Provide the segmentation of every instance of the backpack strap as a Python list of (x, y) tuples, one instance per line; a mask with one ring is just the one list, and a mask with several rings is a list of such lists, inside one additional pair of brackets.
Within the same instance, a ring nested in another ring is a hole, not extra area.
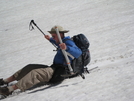
[(76, 58), (68, 52), (66, 52), (67, 54), (67, 56), (71, 57), (72, 59)]

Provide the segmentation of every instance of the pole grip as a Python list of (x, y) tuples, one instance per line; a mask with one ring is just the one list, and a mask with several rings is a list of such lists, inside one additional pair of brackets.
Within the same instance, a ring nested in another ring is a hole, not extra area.
[(38, 28), (43, 35), (45, 35), (45, 34), (37, 25), (34, 21), (35, 20), (31, 20), (30, 25), (33, 24)]

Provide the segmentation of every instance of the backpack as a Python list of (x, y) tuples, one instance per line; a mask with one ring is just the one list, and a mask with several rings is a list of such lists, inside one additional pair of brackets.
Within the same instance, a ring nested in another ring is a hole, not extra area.
[(81, 49), (82, 53), (82, 57), (83, 65), (86, 66), (87, 66), (90, 61), (90, 53), (88, 47), (89, 49), (90, 44), (88, 40), (84, 34), (80, 34), (73, 36), (73, 40), (77, 46), (78, 47)]
[(90, 57), (90, 52), (88, 48), (89, 48), (90, 44), (88, 40), (84, 34), (79, 34), (74, 36), (71, 38), (73, 40), (77, 47), (81, 49), (82, 53), (82, 55), (80, 57), (73, 59), (72, 63), (72, 67), (75, 73), (80, 74), (82, 77), (82, 73), (85, 73), (83, 72), (87, 70), (87, 67), (86, 67), (90, 62), (91, 58)]

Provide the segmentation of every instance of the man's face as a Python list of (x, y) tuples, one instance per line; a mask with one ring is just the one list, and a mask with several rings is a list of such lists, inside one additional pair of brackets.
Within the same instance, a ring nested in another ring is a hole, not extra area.
[(51, 35), (54, 40), (55, 40), (58, 45), (59, 41), (58, 37), (56, 33), (52, 33)]

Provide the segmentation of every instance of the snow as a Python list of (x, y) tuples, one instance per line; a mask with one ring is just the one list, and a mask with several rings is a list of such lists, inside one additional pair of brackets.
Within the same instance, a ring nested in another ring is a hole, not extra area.
[(2, 101), (24, 101), (28, 100), (32, 101), (36, 101), (40, 99), (40, 101), (105, 101), (134, 101), (134, 67), (134, 33), (134, 0), (48, 0), (29, 0), (25, 1), (19, 0), (1, 0), (0, 3), (0, 68), (0, 78), (6, 78), (11, 75), (15, 72), (23, 67), (28, 64), (35, 63), (42, 64), (51, 65), (55, 52), (52, 51), (54, 48), (43, 36), (36, 27), (34, 31), (29, 31), (29, 24), (32, 19), (36, 22), (39, 27), (47, 34), (49, 34), (47, 31), (51, 29), (54, 25), (61, 25), (66, 29), (71, 31), (66, 35), (72, 36), (80, 33), (84, 33), (88, 37), (90, 44), (91, 58), (92, 58), (91, 62), (88, 66), (89, 69), (93, 68), (97, 66), (100, 68), (94, 70), (89, 74), (85, 75), (86, 79), (84, 80), (80, 77), (65, 80), (64, 82), (58, 85), (52, 86), (45, 85), (19, 94), (8, 98)]

